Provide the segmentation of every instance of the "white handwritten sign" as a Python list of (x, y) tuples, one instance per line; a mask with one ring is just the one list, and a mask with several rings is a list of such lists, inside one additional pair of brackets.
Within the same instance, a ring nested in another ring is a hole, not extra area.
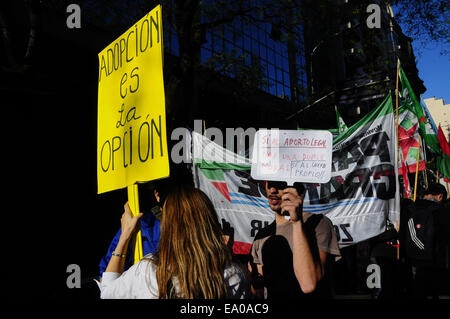
[(295, 182), (316, 183), (327, 183), (331, 177), (332, 149), (332, 135), (329, 131), (309, 130), (302, 131), (294, 130), (273, 130), (260, 130), (256, 133), (253, 146), (251, 175), (254, 179), (261, 180), (265, 180), (284, 181), (291, 185)]

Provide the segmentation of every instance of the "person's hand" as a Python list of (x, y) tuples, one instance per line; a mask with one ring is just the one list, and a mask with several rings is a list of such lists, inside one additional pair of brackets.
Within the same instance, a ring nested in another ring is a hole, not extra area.
[(302, 219), (301, 218), (303, 202), (302, 197), (298, 193), (296, 189), (292, 187), (288, 187), (290, 188), (286, 188), (282, 191), (281, 202), (281, 211), (283, 215), (285, 212), (289, 213), (290, 221), (295, 222)]
[(122, 235), (124, 238), (129, 240), (137, 229), (138, 227), (138, 223), (140, 219), (143, 215), (144, 214), (140, 213), (136, 216), (133, 216), (133, 215), (130, 209), (128, 202), (124, 204), (124, 212), (121, 219), (121, 227)]

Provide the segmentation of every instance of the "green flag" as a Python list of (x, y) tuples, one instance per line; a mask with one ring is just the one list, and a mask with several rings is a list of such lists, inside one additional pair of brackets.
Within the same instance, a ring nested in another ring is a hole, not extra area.
[(439, 172), (445, 179), (450, 180), (450, 156), (446, 155), (445, 153), (441, 153), (437, 158), (437, 167), (439, 171)]
[(340, 114), (336, 106), (335, 107), (336, 114), (337, 120), (338, 129), (339, 135), (349, 129), (348, 128), (347, 126), (340, 115)]
[(401, 153), (403, 159), (401, 169), (403, 165), (406, 165), (409, 172), (416, 172), (416, 164), (419, 157), (420, 157), (418, 170), (421, 171), (426, 169), (424, 154), (423, 152), (424, 148), (422, 144), (419, 150), (419, 121), (416, 115), (406, 107), (403, 104), (399, 109), (398, 141), (399, 145), (399, 150)]
[(440, 153), (440, 149), (438, 141), (429, 119), (426, 113), (423, 109), (406, 76), (404, 71), (400, 66), (400, 77), (401, 87), (399, 90), (399, 97), (400, 105), (404, 106), (414, 113), (417, 117), (419, 121), (420, 133), (423, 139), (425, 144), (429, 149), (433, 153)]
[(443, 176), (446, 180), (450, 180), (450, 146), (446, 139), (441, 127), (439, 124), (438, 135), (438, 140), (441, 148), (441, 152), (437, 158), (437, 167), (439, 171)]

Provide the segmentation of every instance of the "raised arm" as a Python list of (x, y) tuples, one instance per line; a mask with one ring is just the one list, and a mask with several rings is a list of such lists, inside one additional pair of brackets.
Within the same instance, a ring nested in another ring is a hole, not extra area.
[(303, 225), (301, 217), (302, 211), (302, 199), (294, 188), (287, 188), (283, 191), (281, 208), (283, 212), (288, 212), (290, 216), (290, 223), (292, 223), (293, 229), (293, 240), (292, 244), (293, 262), (294, 273), (299, 283), (301, 288), (304, 293), (309, 293), (315, 290), (318, 279), (320, 275), (321, 266), (317, 267), (314, 262), (309, 245), (303, 230)]
[(132, 216), (128, 203), (124, 204), (124, 212), (121, 219), (121, 227), (122, 231), (117, 245), (109, 262), (105, 272), (112, 272), (122, 274), (124, 269), (125, 258), (120, 257), (126, 255), (129, 242), (133, 235), (136, 229), (138, 221), (144, 215), (141, 213), (136, 216)]

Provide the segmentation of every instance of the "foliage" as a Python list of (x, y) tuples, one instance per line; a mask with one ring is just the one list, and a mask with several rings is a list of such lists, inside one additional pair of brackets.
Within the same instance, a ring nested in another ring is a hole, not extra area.
[(441, 54), (450, 55), (450, 2), (447, 0), (389, 0), (394, 10), (396, 21), (404, 28), (403, 32), (418, 42), (420, 49), (428, 48), (432, 45), (440, 47)]

